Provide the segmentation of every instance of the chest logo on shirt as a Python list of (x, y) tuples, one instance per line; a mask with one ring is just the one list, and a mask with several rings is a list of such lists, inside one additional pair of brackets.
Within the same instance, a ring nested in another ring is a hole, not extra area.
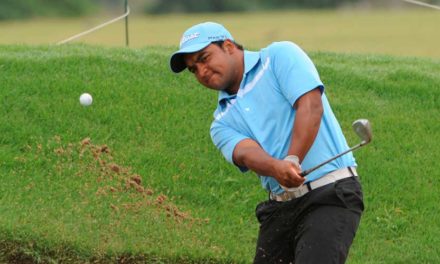
[[(269, 68), (270, 59), (268, 56), (267, 58), (259, 72), (255, 75), (254, 79), (246, 84), (243, 88), (238, 91), (237, 96), (239, 98), (241, 98), (253, 89), (257, 83), (262, 77), (267, 69)], [(226, 114), (230, 109), (236, 102), (236, 98), (235, 100), (231, 100), (231, 101), (222, 112), (218, 113), (215, 117), (216, 120), (219, 120), (226, 115)], [(244, 109), (246, 112), (250, 112), (251, 110), (248, 106)]]
[(268, 69), (270, 61), (270, 58), (268, 57), (262, 66), (262, 68), (255, 76), (253, 80), (245, 85), (243, 89), (239, 90), (239, 91), (237, 94), (238, 97), (242, 97), (253, 89), (257, 83), (262, 77), (267, 69)]

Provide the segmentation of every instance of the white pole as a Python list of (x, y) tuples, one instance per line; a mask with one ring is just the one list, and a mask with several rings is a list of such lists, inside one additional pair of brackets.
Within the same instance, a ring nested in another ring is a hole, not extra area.
[[(129, 41), (128, 24), (128, 14), (125, 18), (125, 33), (126, 43), (126, 47), (130, 46), (129, 45)], [(128, 0), (125, 0), (125, 12), (127, 12), (129, 8), (128, 4)]]
[(126, 17), (130, 14), (130, 10), (128, 6), (127, 7), (127, 12), (124, 14), (118, 17), (104, 23), (88, 30), (73, 36), (66, 39), (57, 43), (57, 45), (64, 44), (78, 38), (95, 31), (108, 25), (122, 19)]
[(403, 0), (403, 1), (414, 4), (422, 6), (431, 8), (435, 9), (440, 10), (440, 6), (433, 5), (418, 1), (414, 0)]

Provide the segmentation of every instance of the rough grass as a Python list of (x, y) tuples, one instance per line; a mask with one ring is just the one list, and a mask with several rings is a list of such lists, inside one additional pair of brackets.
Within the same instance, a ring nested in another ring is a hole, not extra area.
[[(167, 62), (171, 48), (120, 49), (73, 45), (75, 46), (0, 46), (0, 117), (0, 260), (4, 262), (49, 262), (214, 263), (250, 263), (253, 256), (258, 226), (253, 213), (256, 204), (267, 197), (253, 173), (241, 174), (224, 161), (211, 142), (208, 133), (217, 94), (200, 87), (189, 74), (175, 75), (169, 72)], [(316, 52), (311, 54), (320, 72), (334, 110), (351, 145), (359, 142), (349, 126), (356, 118), (369, 118), (373, 126), (374, 142), (356, 153), (365, 194), (366, 210), (349, 258), (349, 263), (439, 263), (440, 257), (436, 253), (440, 243), (440, 229), (437, 224), (440, 181), (437, 176), (440, 144), (438, 119), (440, 110), (439, 74), (440, 62), (436, 60)], [(89, 107), (80, 106), (78, 99), (83, 91), (94, 95), (94, 103)]]

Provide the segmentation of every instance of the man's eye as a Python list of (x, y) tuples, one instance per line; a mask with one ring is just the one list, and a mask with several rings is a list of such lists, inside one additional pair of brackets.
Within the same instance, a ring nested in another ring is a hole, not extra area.
[(208, 55), (204, 56), (200, 58), (200, 62), (202, 62), (202, 63), (207, 61)]

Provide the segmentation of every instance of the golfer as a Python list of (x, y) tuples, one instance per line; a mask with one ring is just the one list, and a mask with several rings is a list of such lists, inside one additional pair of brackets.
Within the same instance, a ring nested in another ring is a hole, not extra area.
[(250, 170), (256, 173), (268, 195), (268, 200), (257, 205), (256, 214), (260, 226), (254, 263), (344, 263), (357, 230), (363, 209), (362, 190), (356, 170), (356, 164), (351, 152), (323, 166), (304, 178), (298, 173), (324, 161), (349, 148), (336, 118), (332, 111), (326, 96), (324, 86), (313, 63), (303, 50), (292, 42), (275, 42), (257, 52), (245, 50), (234, 39), (228, 30), (218, 23), (206, 22), (194, 26), (185, 31), (180, 42), (180, 49), (170, 57), (171, 71), (178, 73), (187, 68), (203, 86), (218, 91), (218, 103), (210, 130), (213, 142), (227, 160), (243, 172)]

